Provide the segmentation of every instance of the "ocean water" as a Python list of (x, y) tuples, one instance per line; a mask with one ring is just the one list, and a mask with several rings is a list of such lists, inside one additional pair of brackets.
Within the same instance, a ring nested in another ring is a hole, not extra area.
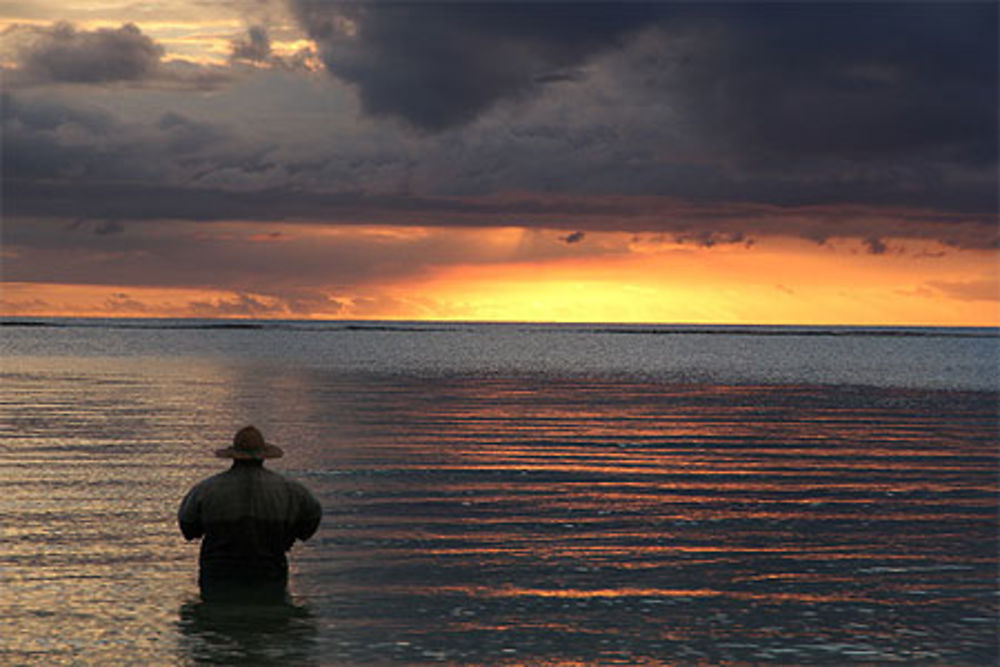
[[(993, 665), (998, 658), (998, 331), (990, 329), (897, 329), (76, 320), (8, 320), (0, 330), (0, 581), (0, 664), (527, 664), (870, 664)], [(268, 466), (310, 486), (325, 508), (318, 535), (292, 549), (291, 606), (234, 608), (201, 604), (197, 592), (197, 543), (185, 543), (176, 527), (176, 507), (189, 486), (227, 465), (210, 454), (250, 422), (287, 451)]]

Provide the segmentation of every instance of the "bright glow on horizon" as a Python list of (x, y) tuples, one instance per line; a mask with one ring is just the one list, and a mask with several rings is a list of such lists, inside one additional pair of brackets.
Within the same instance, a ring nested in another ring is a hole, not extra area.
[[(873, 256), (856, 246), (839, 249), (785, 239), (749, 249), (741, 245), (709, 248), (670, 245), (607, 257), (567, 258), (541, 263), (448, 267), (421, 285), (419, 290), (435, 296), (438, 319), (513, 321), (742, 324), (817, 324), (995, 326), (999, 321), (996, 301), (972, 291), (996, 286), (996, 275), (977, 281), (972, 276), (990, 274), (989, 253), (957, 253), (936, 258), (914, 243), (908, 253)], [(405, 299), (402, 289), (396, 296)]]
[(487, 229), (285, 226), (267, 235), (236, 224), (224, 231), (225, 241), (287, 254), (290, 262), (307, 248), (335, 267), (334, 250), (358, 257), (406, 257), (411, 265), (391, 272), (375, 268), (350, 280), (322, 276), (323, 265), (296, 272), (294, 263), (286, 278), (311, 282), (261, 288), (270, 281), (248, 277), (245, 290), (209, 285), (202, 287), (28, 283), (5, 283), (0, 298), (0, 314), (7, 316), (174, 317), (508, 321), (563, 322), (993, 326), (999, 325), (996, 260), (990, 251), (957, 250), (928, 242), (887, 240), (888, 251), (871, 255), (859, 241), (834, 240), (822, 245), (800, 239), (770, 238), (751, 244), (699, 245), (619, 232), (587, 233), (585, 242), (570, 242), (565, 232), (508, 228)]

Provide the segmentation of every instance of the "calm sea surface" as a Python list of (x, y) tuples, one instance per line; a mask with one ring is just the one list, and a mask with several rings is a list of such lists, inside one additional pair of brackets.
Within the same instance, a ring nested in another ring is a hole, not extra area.
[[(998, 341), (992, 329), (857, 329), (165, 321), (8, 320), (0, 330), (0, 664), (527, 664), (875, 664), (994, 665), (998, 657)], [(250, 422), (287, 450), (269, 466), (310, 486), (325, 508), (318, 535), (291, 551), (293, 606), (233, 608), (203, 605), (197, 596), (197, 543), (185, 543), (176, 527), (176, 507), (189, 486), (227, 465), (210, 454)]]

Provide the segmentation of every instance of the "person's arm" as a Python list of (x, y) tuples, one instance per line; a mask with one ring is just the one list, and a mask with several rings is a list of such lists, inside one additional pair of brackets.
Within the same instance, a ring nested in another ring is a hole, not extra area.
[(297, 485), (301, 495), (300, 500), (300, 508), (299, 513), (293, 528), (294, 537), (304, 541), (310, 538), (316, 531), (320, 523), (322, 516), (322, 507), (316, 498), (303, 486)]
[(197, 486), (186, 495), (181, 504), (178, 514), (178, 521), (180, 529), (184, 537), (188, 540), (192, 540), (202, 536), (204, 532), (200, 514), (200, 505)]

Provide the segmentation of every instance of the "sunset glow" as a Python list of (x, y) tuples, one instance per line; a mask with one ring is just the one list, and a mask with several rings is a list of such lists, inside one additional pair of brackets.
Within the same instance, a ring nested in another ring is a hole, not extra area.
[[(3, 214), (0, 316), (180, 317), (998, 326), (998, 303), (996, 6), (985, 4), (891, 3), (875, 11), (866, 5), (747, 4), (749, 15), (717, 3), (527, 4), (515, 13), (501, 3), (320, 3), (301, 0), (219, 3), (173, 0), (153, 4), (44, 0), (0, 9), (0, 63), (3, 69)], [(890, 27), (902, 49), (891, 48), (874, 25)]]
[[(7, 283), (1, 301), (6, 315), (117, 317), (225, 317), (665, 323), (826, 324), (996, 326), (999, 320), (994, 291), (997, 278), (993, 254), (986, 251), (958, 251), (927, 242), (887, 242), (891, 250), (875, 257), (856, 241), (835, 239), (822, 245), (793, 239), (771, 239), (757, 243), (704, 247), (623, 233), (596, 233), (570, 245), (562, 232), (519, 229), (471, 230), (416, 228), (287, 226), (261, 235), (252, 226), (234, 225), (201, 242), (234, 244), (250, 257), (254, 245), (263, 245), (293, 263), (300, 256), (304, 282), (266, 285), (262, 279), (242, 290), (205, 287), (156, 287), (124, 284), (102, 285), (34, 283)], [(315, 255), (335, 257), (337, 247), (375, 256), (422, 257), (429, 262), (396, 267), (394, 279), (379, 271), (369, 280), (323, 282), (323, 268), (311, 267)], [(141, 254), (137, 259), (154, 273), (156, 264)]]
[(431, 318), (540, 321), (740, 323), (789, 324), (918, 324), (995, 326), (1000, 320), (990, 290), (997, 280), (991, 253), (964, 253), (928, 270), (927, 260), (902, 256), (877, 262), (855, 249), (840, 250), (808, 248), (804, 243), (785, 242), (771, 248), (690, 249), (670, 246), (654, 253), (620, 255), (607, 258), (565, 259), (547, 263), (476, 267), (461, 266), (444, 269), (410, 293), (424, 294), (446, 311), (428, 314)]

